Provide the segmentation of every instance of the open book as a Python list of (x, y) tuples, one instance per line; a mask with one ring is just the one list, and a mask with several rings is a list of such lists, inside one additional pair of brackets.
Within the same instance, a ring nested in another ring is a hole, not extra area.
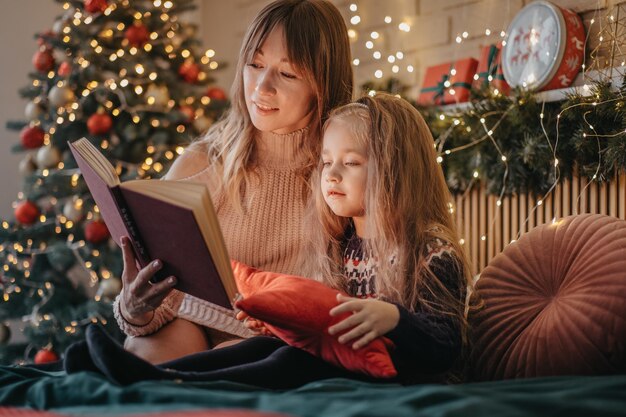
[(237, 290), (227, 250), (209, 193), (205, 185), (184, 181), (152, 180), (134, 180), (121, 183), (115, 169), (102, 153), (86, 139), (82, 138), (69, 145), (98, 208), (115, 242), (121, 246), (121, 236), (129, 236), (138, 263), (143, 267), (155, 259), (160, 259), (164, 265), (157, 275), (158, 280), (172, 275), (178, 278), (176, 289), (231, 310)]

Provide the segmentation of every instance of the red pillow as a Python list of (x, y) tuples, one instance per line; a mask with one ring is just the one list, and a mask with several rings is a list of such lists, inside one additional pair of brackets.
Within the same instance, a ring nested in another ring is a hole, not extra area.
[(363, 373), (377, 378), (390, 378), (396, 376), (397, 372), (388, 353), (387, 346), (394, 346), (388, 338), (379, 337), (362, 349), (354, 350), (350, 344), (340, 344), (337, 340), (337, 336), (328, 335), (328, 328), (349, 316), (350, 312), (334, 317), (329, 314), (330, 310), (338, 304), (336, 297), (339, 292), (319, 282), (306, 278), (270, 272), (260, 271), (232, 260), (231, 262), (238, 287), (243, 299), (236, 303), (236, 307), (253, 317), (262, 321), (271, 332), (290, 345), (304, 350), (333, 364), (351, 371)]

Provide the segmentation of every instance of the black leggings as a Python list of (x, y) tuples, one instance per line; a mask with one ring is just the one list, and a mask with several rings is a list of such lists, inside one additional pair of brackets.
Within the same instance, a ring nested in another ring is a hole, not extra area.
[(74, 345), (66, 351), (65, 368), (69, 373), (85, 370), (99, 371), (114, 382), (124, 385), (143, 380), (178, 380), (194, 382), (224, 380), (273, 389), (283, 389), (294, 388), (316, 380), (342, 377), (370, 381), (375, 379), (336, 367), (302, 350), (287, 345), (279, 339), (263, 336), (254, 337), (228, 347), (200, 352), (154, 366), (128, 351), (108, 336), (100, 326), (89, 326), (86, 333), (87, 340)]

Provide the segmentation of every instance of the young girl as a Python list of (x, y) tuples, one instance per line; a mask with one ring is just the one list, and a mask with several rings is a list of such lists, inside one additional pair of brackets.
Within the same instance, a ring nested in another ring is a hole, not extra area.
[[(192, 145), (176, 161), (167, 175), (167, 179), (195, 181), (206, 184), (210, 191), (231, 257), (254, 267), (275, 272), (299, 273), (297, 259), (304, 245), (307, 230), (302, 220), (309, 193), (307, 183), (318, 158), (322, 124), (331, 108), (350, 102), (352, 91), (352, 74), (350, 52), (346, 26), (337, 8), (325, 0), (278, 0), (266, 6), (253, 21), (245, 35), (231, 93), (232, 107), (226, 117), (214, 125), (203, 138)], [(117, 322), (127, 335), (126, 348), (155, 364), (220, 345), (222, 341), (235, 337), (247, 338), (254, 335), (226, 310), (213, 308), (202, 301), (174, 290), (175, 277), (150, 286), (149, 280), (161, 266), (158, 260), (140, 271), (136, 268), (132, 251), (127, 243), (124, 250), (123, 289), (114, 306)]]
[(307, 255), (309, 276), (314, 276), (330, 286), (346, 291), (351, 297), (338, 296), (339, 305), (330, 311), (331, 316), (352, 311), (351, 316), (329, 329), (330, 334), (337, 334), (340, 343), (350, 343), (355, 350), (363, 347), (379, 336), (386, 336), (394, 342), (396, 348), (391, 353), (400, 377), (405, 382), (431, 380), (451, 369), (461, 353), (466, 326), (464, 315), (465, 290), (470, 283), (470, 274), (448, 207), (450, 199), (441, 168), (437, 162), (431, 134), (421, 115), (405, 100), (386, 94), (378, 94), (374, 97), (365, 97), (334, 110), (325, 125), (320, 164), (312, 179), (316, 223), (312, 229), (314, 253)]

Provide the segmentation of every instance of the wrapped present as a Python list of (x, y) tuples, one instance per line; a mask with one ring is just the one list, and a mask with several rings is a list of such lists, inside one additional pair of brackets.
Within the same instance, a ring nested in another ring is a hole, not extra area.
[(473, 58), (465, 58), (454, 62), (441, 64), (433, 66), (427, 68), (420, 94), (418, 98), (418, 103), (422, 105), (436, 105), (458, 103), (468, 101), (472, 79), (475, 73), (478, 62)]
[(510, 91), (510, 87), (505, 80), (501, 63), (501, 51), (502, 45), (499, 41), (497, 44), (483, 47), (478, 64), (476, 75), (474, 77), (473, 89), (482, 89), (488, 87), (492, 89), (496, 89), (501, 93), (507, 95)]

